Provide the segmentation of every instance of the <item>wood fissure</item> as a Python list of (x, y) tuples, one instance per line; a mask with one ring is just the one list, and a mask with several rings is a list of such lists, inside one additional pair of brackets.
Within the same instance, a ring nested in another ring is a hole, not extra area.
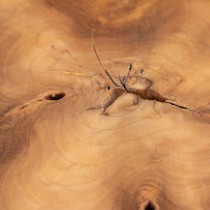
[[(112, 0), (96, 0), (92, 1), (78, 0), (1, 0), (0, 5), (0, 136), (0, 210), (152, 210), (208, 210), (210, 205), (210, 88), (210, 35), (210, 1), (204, 0), (185, 1), (181, 0), (123, 0), (119, 2)], [(99, 51), (100, 59), (97, 55), (95, 45)], [(90, 36), (94, 33), (94, 43)]]

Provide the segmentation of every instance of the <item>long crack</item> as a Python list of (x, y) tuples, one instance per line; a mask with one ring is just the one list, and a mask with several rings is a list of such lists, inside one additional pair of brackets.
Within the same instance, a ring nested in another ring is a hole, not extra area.
[(138, 96), (143, 99), (148, 100), (154, 100), (162, 103), (166, 103), (177, 107), (183, 109), (198, 113), (200, 114), (200, 113), (185, 106), (174, 103), (169, 101), (170, 100), (162, 96), (157, 92), (151, 89), (147, 90), (142, 90), (130, 88), (128, 89), (127, 87), (127, 92), (132, 93)]
[(122, 87), (118, 87), (113, 89), (110, 93), (108, 97), (103, 101), (102, 102), (100, 107), (101, 107), (103, 113), (105, 112), (107, 108), (113, 104), (117, 99), (119, 97), (125, 92), (134, 94), (138, 96), (142, 99), (147, 100), (154, 100), (162, 103), (166, 103), (177, 107), (181, 109), (187, 110), (193, 112), (200, 113), (185, 106), (171, 102), (170, 99), (167, 99), (157, 92), (151, 89), (142, 90), (134, 88), (128, 88), (120, 77), (119, 77)]
[(131, 93), (136, 95), (142, 99), (147, 100), (153, 100), (158, 102), (170, 104), (170, 105), (175, 106), (181, 109), (187, 110), (193, 112), (197, 113), (201, 114), (200, 113), (187, 107), (170, 101), (170, 99), (167, 99), (157, 92), (151, 89), (143, 90), (138, 89), (134, 88), (127, 88), (126, 86), (126, 92), (124, 88), (115, 88), (112, 90), (110, 90), (110, 92), (107, 98), (104, 98), (106, 99), (102, 101), (100, 106), (96, 106), (96, 107), (100, 107), (103, 113), (105, 112), (107, 108), (113, 104), (123, 93)]
[(164, 103), (167, 103), (171, 105), (175, 106), (179, 108), (188, 110), (192, 111), (194, 110), (192, 110), (187, 107), (180, 105), (167, 101)]

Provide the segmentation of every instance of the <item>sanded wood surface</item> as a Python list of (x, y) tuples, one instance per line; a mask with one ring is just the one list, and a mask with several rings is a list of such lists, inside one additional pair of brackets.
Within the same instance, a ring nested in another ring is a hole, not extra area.
[[(117, 1), (111, 0), (97, 0), (93, 1), (77, 0), (0, 0), (0, 158), (0, 210), (170, 210), (208, 210), (210, 205), (210, 62), (210, 1), (200, 0), (185, 1), (181, 0), (160, 1), (130, 0)], [(104, 71), (104, 66), (115, 81), (120, 84), (119, 77), (127, 76), (128, 68), (132, 66), (127, 82), (128, 93), (121, 86), (117, 95), (110, 95), (116, 88)], [(112, 96), (117, 98), (102, 111), (103, 105)], [(165, 103), (166, 98), (173, 104)], [(96, 51), (102, 64), (102, 66), (97, 58)]]

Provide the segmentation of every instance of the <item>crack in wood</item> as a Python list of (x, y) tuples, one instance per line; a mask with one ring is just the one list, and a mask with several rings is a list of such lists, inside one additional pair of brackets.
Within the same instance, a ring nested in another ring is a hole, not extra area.
[(113, 89), (110, 90), (110, 85), (109, 88), (107, 88), (109, 92), (107, 97), (103, 100), (99, 106), (97, 106), (98, 108), (100, 107), (102, 111), (102, 113), (106, 113), (105, 112), (109, 106), (110, 106), (123, 94), (127, 93), (131, 93), (139, 97), (144, 100), (152, 100), (163, 103), (166, 103), (181, 109), (186, 110), (200, 114), (200, 113), (187, 107), (170, 101), (171, 100), (162, 96), (162, 95), (155, 91), (151, 89), (142, 90), (135, 88), (130, 88), (126, 86), (120, 78), (120, 81), (122, 85), (122, 87), (117, 87)]
[(15, 106), (10, 108), (1, 114), (0, 115), (0, 122), (6, 118), (19, 114), (28, 109), (30, 110), (31, 109), (36, 110), (42, 103), (46, 103), (46, 99), (48, 101), (57, 101), (63, 99), (66, 95), (66, 93), (62, 91), (49, 91), (42, 94), (41, 94), (21, 105)]
[[(126, 76), (121, 77), (121, 76), (118, 77), (120, 84), (120, 85), (116, 82), (105, 68), (102, 63), (98, 54), (96, 47), (94, 43), (93, 34), (92, 35), (92, 43), (95, 54), (98, 61), (104, 72), (114, 86), (114, 90), (113, 88), (112, 90), (110, 84), (107, 85), (107, 89), (108, 93), (107, 97), (101, 103), (101, 105), (95, 107), (99, 108), (100, 107), (102, 111), (102, 113), (105, 113), (106, 109), (110, 106), (125, 92), (134, 94), (145, 100), (153, 100), (164, 103), (168, 103), (169, 104), (177, 107), (183, 109), (195, 112), (197, 111), (195, 111), (182, 105), (181, 105), (168, 101), (169, 99), (166, 98), (157, 92), (149, 88), (151, 87), (153, 83), (150, 79), (146, 78), (145, 79), (142, 75), (144, 71), (142, 68), (140, 71), (140, 76), (134, 73), (134, 75), (130, 75), (130, 71), (132, 70), (132, 64), (129, 65), (129, 68)], [(133, 87), (133, 84), (135, 87), (135, 83), (143, 85), (144, 89)], [(136, 80), (135, 81), (131, 86), (127, 84), (128, 79), (132, 80)], [(142, 79), (143, 80), (143, 84), (141, 83)]]

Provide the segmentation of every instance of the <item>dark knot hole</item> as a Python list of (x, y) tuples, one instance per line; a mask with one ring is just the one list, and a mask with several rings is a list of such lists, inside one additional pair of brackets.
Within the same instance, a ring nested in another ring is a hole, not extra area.
[(150, 202), (145, 206), (145, 210), (155, 210), (155, 209), (154, 205)]
[(66, 94), (64, 92), (60, 92), (60, 93), (51, 94), (45, 97), (45, 99), (50, 100), (59, 100), (65, 97)]

